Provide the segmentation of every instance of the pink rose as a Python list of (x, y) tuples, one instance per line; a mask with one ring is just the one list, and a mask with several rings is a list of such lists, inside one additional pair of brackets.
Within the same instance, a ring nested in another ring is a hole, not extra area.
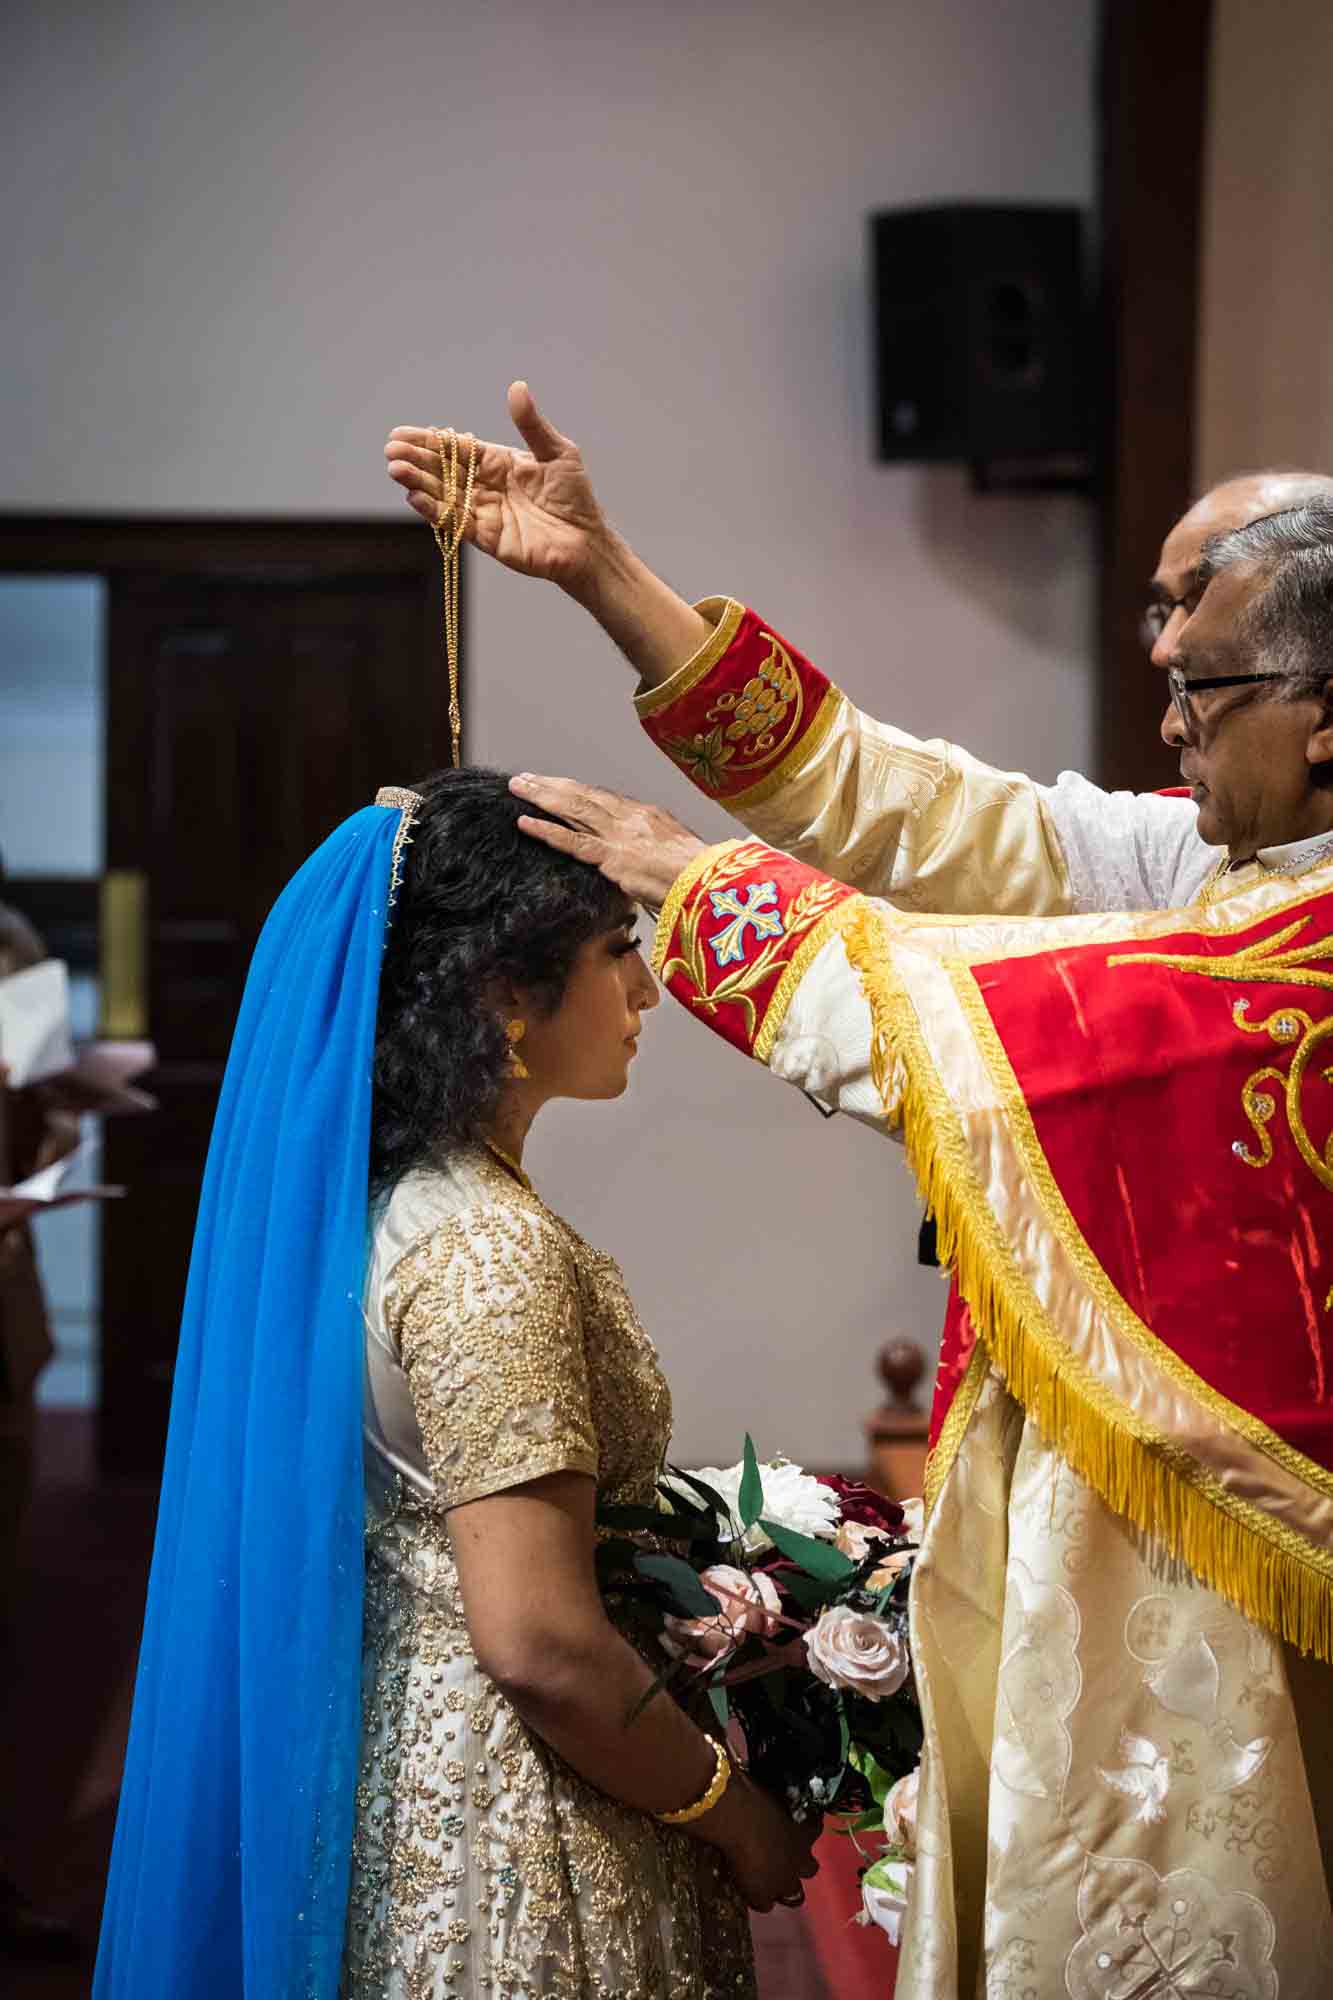
[(880, 1591), (890, 1586), (913, 1557), (913, 1552), (910, 1548), (889, 1553), (883, 1561), (866, 1579), (865, 1588), (869, 1591)]
[(877, 1543), (890, 1539), (893, 1531), (884, 1527), (846, 1519), (840, 1525), (834, 1538), (835, 1546), (853, 1561), (859, 1564)]
[(855, 1692), (870, 1700), (879, 1700), (896, 1692), (906, 1680), (909, 1668), (907, 1647), (895, 1628), (886, 1621), (842, 1604), (827, 1608), (804, 1636), (810, 1671), (831, 1686)]
[(902, 1850), (908, 1860), (915, 1860), (918, 1793), (920, 1766), (896, 1781), (886, 1796), (884, 1811), (884, 1832), (893, 1846)]
[(669, 1615), (665, 1619), (661, 1643), (670, 1654), (699, 1669), (717, 1665), (753, 1633), (768, 1637), (777, 1631), (781, 1602), (776, 1586), (764, 1572), (747, 1572), (734, 1566), (717, 1564), (702, 1571), (699, 1579), (703, 1587), (718, 1599), (719, 1612), (688, 1619)]

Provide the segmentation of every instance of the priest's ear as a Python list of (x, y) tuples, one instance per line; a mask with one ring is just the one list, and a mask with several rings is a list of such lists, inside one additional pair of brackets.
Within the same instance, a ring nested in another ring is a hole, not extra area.
[(1325, 786), (1333, 786), (1333, 675), (1324, 680), (1322, 692), (1314, 691), (1314, 699), (1320, 703), (1321, 711), (1307, 741), (1306, 762), (1313, 767), (1312, 775), (1315, 783)]

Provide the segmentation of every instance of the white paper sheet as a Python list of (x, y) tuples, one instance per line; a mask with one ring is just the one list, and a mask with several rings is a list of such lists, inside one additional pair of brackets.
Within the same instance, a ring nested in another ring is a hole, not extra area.
[(84, 1201), (117, 1198), (125, 1193), (124, 1187), (102, 1184), (71, 1188), (67, 1186), (70, 1175), (87, 1160), (91, 1148), (86, 1142), (65, 1158), (50, 1165), (12, 1187), (0, 1188), (0, 1227), (65, 1206)]
[(0, 1061), (7, 1066), (7, 1086), (15, 1090), (67, 1070), (74, 1060), (69, 1021), (68, 969), (62, 960), (48, 959), (0, 980)]

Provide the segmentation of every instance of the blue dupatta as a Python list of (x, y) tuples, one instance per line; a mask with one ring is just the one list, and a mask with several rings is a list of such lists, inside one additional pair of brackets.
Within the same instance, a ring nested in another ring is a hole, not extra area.
[(212, 1133), (186, 1295), (138, 1678), (93, 1991), (98, 2000), (334, 2000), (339, 1982), (358, 1768), (363, 1580), (362, 1322), (373, 1055), (382, 949), (402, 818), (396, 804), (366, 807), (341, 824), (289, 882), (269, 915), (252, 961)]

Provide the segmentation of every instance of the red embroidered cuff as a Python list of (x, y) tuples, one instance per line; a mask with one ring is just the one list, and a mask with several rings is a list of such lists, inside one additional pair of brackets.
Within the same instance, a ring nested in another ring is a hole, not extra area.
[(678, 878), (666, 900), (658, 924), (653, 966), (670, 993), (735, 1047), (767, 1062), (791, 999), (816, 954), (864, 901), (855, 891), (757, 840), (742, 840), (707, 849)]
[(735, 811), (757, 806), (787, 783), (818, 749), (835, 717), (840, 695), (823, 674), (744, 607), (728, 599), (711, 639), (670, 680), (635, 703), (646, 732), (702, 791)]

